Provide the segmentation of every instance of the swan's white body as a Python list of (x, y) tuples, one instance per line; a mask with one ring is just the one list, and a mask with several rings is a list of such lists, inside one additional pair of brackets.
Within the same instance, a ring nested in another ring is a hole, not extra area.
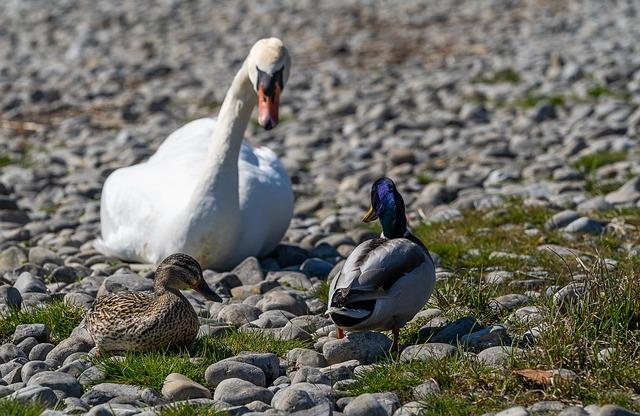
[(173, 253), (182, 252), (193, 256), (202, 266), (220, 270), (232, 268), (248, 256), (264, 255), (275, 248), (286, 231), (293, 212), (293, 196), (290, 180), (282, 164), (271, 150), (263, 147), (254, 149), (242, 138), (256, 99), (247, 70), (248, 57), (228, 92), (217, 119), (205, 118), (193, 121), (172, 133), (149, 160), (140, 164), (116, 170), (108, 178), (104, 185), (101, 200), (101, 216), (102, 238), (96, 242), (96, 247), (105, 254), (129, 260), (156, 263)]

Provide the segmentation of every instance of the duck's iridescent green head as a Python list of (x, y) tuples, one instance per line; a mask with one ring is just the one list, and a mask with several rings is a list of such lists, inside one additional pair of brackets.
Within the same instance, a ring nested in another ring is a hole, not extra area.
[(379, 219), (382, 227), (385, 238), (399, 238), (404, 236), (407, 230), (406, 225), (405, 207), (403, 199), (397, 190), (393, 181), (385, 176), (373, 182), (371, 193), (371, 207), (362, 220), (367, 223)]

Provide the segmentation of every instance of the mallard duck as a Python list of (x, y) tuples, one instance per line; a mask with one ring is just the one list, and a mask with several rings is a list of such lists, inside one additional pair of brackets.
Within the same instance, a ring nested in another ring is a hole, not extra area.
[(338, 337), (343, 337), (343, 329), (358, 330), (392, 330), (393, 334), (392, 352), (397, 352), (399, 331), (427, 302), (435, 286), (435, 269), (433, 260), (429, 252), (422, 242), (407, 229), (404, 202), (393, 181), (386, 177), (376, 180), (371, 189), (371, 207), (362, 220), (367, 223), (379, 219), (382, 227), (382, 235), (378, 238), (366, 241), (357, 246), (346, 260), (341, 270), (331, 282), (327, 313), (338, 328)]
[(188, 123), (171, 134), (147, 162), (115, 170), (107, 179), (101, 194), (101, 237), (94, 245), (104, 254), (128, 260), (156, 264), (171, 253), (182, 252), (193, 256), (203, 267), (221, 271), (231, 269), (247, 257), (265, 255), (276, 247), (287, 229), (293, 213), (293, 194), (290, 179), (283, 165), (274, 153), (266, 147), (253, 148), (243, 137), (254, 106), (258, 105), (258, 124), (268, 131), (277, 125), (280, 95), (288, 79), (291, 62), (287, 49), (279, 38), (267, 38), (255, 43), (229, 88), (216, 118), (203, 118)]
[(198, 317), (190, 303), (181, 293), (180, 289), (194, 289), (211, 301), (221, 302), (221, 298), (209, 288), (203, 278), (201, 268), (196, 260), (185, 254), (178, 253), (169, 256), (161, 262), (156, 271), (153, 293), (124, 291), (98, 298), (85, 317), (84, 326), (91, 336), (97, 347), (102, 351), (142, 351), (174, 345), (187, 345), (195, 339), (199, 329)]

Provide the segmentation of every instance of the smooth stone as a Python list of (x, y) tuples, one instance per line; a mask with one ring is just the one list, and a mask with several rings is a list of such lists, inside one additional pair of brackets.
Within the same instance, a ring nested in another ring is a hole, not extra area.
[(598, 416), (638, 416), (638, 413), (633, 412), (620, 406), (608, 404), (601, 407), (600, 411)]
[(41, 280), (34, 277), (28, 272), (24, 272), (19, 275), (14, 284), (14, 288), (17, 289), (23, 296), (27, 293), (46, 293), (47, 291), (46, 284)]
[(237, 276), (243, 285), (250, 285), (257, 284), (263, 281), (265, 277), (259, 262), (255, 257), (248, 257), (233, 269), (231, 273)]
[(28, 381), (27, 386), (31, 386), (38, 385), (51, 388), (53, 390), (59, 390), (65, 393), (65, 397), (80, 397), (82, 394), (82, 387), (78, 382), (75, 377), (70, 374), (57, 371), (42, 371), (33, 375)]
[(65, 359), (73, 353), (82, 352), (88, 352), (95, 346), (91, 337), (84, 328), (78, 327), (72, 333), (70, 337), (63, 340), (48, 353), (46, 359), (54, 360), (63, 363)]
[(304, 340), (309, 340), (313, 338), (314, 332), (321, 328), (329, 326), (333, 324), (329, 319), (316, 315), (302, 315), (304, 316), (297, 317), (288, 322), (281, 330), (279, 336), (280, 339), (289, 340), (295, 339)]
[(328, 364), (334, 364), (350, 360), (357, 360), (361, 363), (366, 364), (373, 363), (378, 359), (386, 355), (391, 347), (392, 342), (386, 335), (375, 332), (357, 332), (348, 334), (345, 338), (332, 340), (325, 343), (322, 348), (324, 357), (326, 358)]
[(21, 265), (27, 261), (27, 256), (25, 252), (22, 248), (15, 246), (10, 246), (2, 251), (0, 254), (0, 275), (13, 270)]
[(107, 402), (119, 396), (125, 396), (152, 405), (162, 404), (167, 401), (155, 391), (148, 388), (124, 384), (108, 383), (101, 383), (94, 386), (86, 392), (81, 397), (88, 405), (93, 406)]
[(87, 294), (78, 292), (69, 292), (71, 293), (66, 293), (63, 299), (67, 304), (80, 307), (86, 311), (94, 304), (95, 298)]
[(235, 378), (231, 378), (220, 381), (214, 392), (214, 400), (219, 400), (234, 405), (244, 405), (257, 400), (263, 402), (270, 403), (273, 397), (273, 393), (266, 388), (257, 386), (247, 381)]
[(508, 271), (497, 270), (499, 271), (492, 271), (485, 273), (483, 277), (485, 282), (491, 284), (501, 284), (505, 283), (509, 281), (513, 278), (513, 273)]
[(37, 402), (41, 403), (48, 407), (53, 407), (58, 401), (57, 396), (51, 388), (43, 386), (28, 386), (23, 388), (8, 396), (8, 397), (24, 403)]
[(49, 275), (49, 280), (53, 282), (71, 283), (75, 283), (79, 277), (77, 271), (73, 267), (65, 266), (59, 266), (52, 271)]
[(230, 360), (223, 360), (210, 365), (205, 372), (205, 379), (209, 385), (215, 388), (222, 380), (233, 378), (245, 380), (257, 386), (266, 387), (266, 377), (264, 372), (261, 368), (251, 364)]
[(553, 215), (550, 219), (546, 221), (545, 226), (548, 229), (555, 229), (562, 228), (568, 225), (579, 218), (580, 218), (580, 214), (578, 212), (571, 210), (565, 210), (560, 212)]
[(26, 354), (15, 345), (11, 343), (0, 345), (0, 363), (6, 363), (10, 361), (20, 357), (25, 358)]
[(586, 286), (584, 282), (572, 282), (562, 288), (556, 292), (553, 296), (553, 301), (555, 306), (563, 310), (571, 306), (578, 304), (582, 298), (586, 296)]
[(357, 397), (348, 404), (344, 409), (345, 416), (387, 416), (391, 415), (401, 406), (398, 397), (393, 393), (366, 393)]
[(294, 412), (313, 408), (318, 405), (324, 402), (331, 402), (329, 398), (331, 391), (331, 387), (326, 385), (316, 385), (309, 383), (298, 383), (288, 387), (278, 390), (272, 398), (271, 405), (274, 409), (286, 412)]
[(490, 347), (504, 345), (506, 340), (508, 339), (507, 329), (505, 325), (495, 325), (467, 335), (466, 335), (461, 338), (461, 344), (467, 348), (474, 351), (480, 351)]
[(217, 317), (219, 321), (234, 325), (241, 325), (256, 320), (262, 312), (260, 309), (243, 303), (233, 303), (223, 308), (219, 313)]
[(497, 346), (493, 346), (495, 347), (490, 347), (478, 353), (477, 358), (479, 361), (490, 367), (504, 367), (508, 365), (510, 357), (516, 354), (521, 354), (523, 350), (513, 347)]
[(530, 413), (544, 413), (546, 414), (552, 412), (558, 412), (564, 409), (567, 406), (561, 402), (557, 401), (542, 401), (534, 403), (528, 409)]
[(262, 328), (282, 328), (294, 318), (297, 316), (289, 312), (282, 310), (270, 310), (265, 312), (261, 313), (257, 320), (251, 321), (251, 324), (257, 327)]
[(183, 400), (201, 398), (211, 398), (211, 394), (209, 390), (200, 384), (178, 373), (170, 373), (165, 380), (161, 392), (164, 397), (171, 401)]
[(558, 416), (589, 416), (589, 413), (581, 407), (577, 406), (571, 406), (566, 408), (558, 413)]
[(322, 373), (318, 368), (305, 366), (298, 369), (292, 379), (291, 384), (303, 383), (322, 384), (331, 385), (331, 379), (327, 375)]
[(90, 366), (83, 371), (78, 377), (79, 383), (84, 386), (95, 384), (105, 379), (106, 375), (103, 369), (99, 366)]
[(43, 361), (46, 359), (47, 355), (54, 347), (54, 345), (50, 343), (41, 343), (34, 346), (29, 353), (29, 360), (34, 360)]
[(20, 342), (29, 337), (33, 337), (39, 342), (45, 342), (45, 343), (49, 341), (49, 330), (47, 326), (43, 324), (34, 323), (36, 324), (25, 324), (17, 325), (13, 335), (12, 341), (16, 344)]
[(287, 352), (287, 361), (289, 366), (295, 368), (299, 368), (304, 366), (315, 367), (326, 367), (328, 364), (324, 356), (316, 351), (314, 350), (303, 348), (295, 348)]
[(520, 406), (516, 406), (516, 407), (509, 408), (495, 414), (495, 416), (529, 416), (530, 414), (524, 407)]
[(526, 305), (529, 301), (529, 297), (525, 295), (519, 294), (508, 294), (500, 296), (493, 299), (489, 300), (488, 305), (491, 308), (498, 311), (511, 310), (521, 306)]
[(59, 266), (63, 264), (63, 260), (57, 255), (50, 250), (41, 246), (37, 246), (29, 248), (28, 258), (28, 262), (41, 266), (46, 263), (50, 263), (55, 264)]
[(50, 370), (49, 364), (43, 361), (30, 361), (22, 366), (21, 371), (21, 378), (23, 382), (28, 383), (28, 382), (32, 376), (40, 372)]
[(27, 337), (18, 343), (16, 346), (28, 356), (32, 348), (39, 344), (38, 340), (37, 340), (33, 337)]
[(572, 222), (564, 228), (564, 231), (570, 233), (586, 233), (595, 235), (599, 235), (603, 233), (605, 229), (603, 225), (598, 221), (591, 219), (587, 217), (582, 217)]
[(611, 192), (605, 196), (605, 201), (610, 204), (616, 205), (620, 205), (634, 203), (640, 200), (640, 176), (631, 179), (628, 181), (615, 191)]
[(280, 376), (280, 361), (277, 355), (272, 353), (262, 353), (242, 352), (241, 354), (228, 359), (249, 364), (250, 364), (260, 368), (265, 373), (267, 385)]
[(433, 343), (442, 343), (457, 344), (462, 336), (475, 332), (484, 328), (482, 324), (477, 321), (475, 317), (471, 316), (467, 316), (458, 319), (446, 325), (435, 334), (429, 341)]
[(457, 352), (457, 348), (451, 344), (443, 343), (428, 343), (424, 344), (412, 345), (405, 348), (400, 355), (400, 361), (403, 362), (414, 360), (419, 361), (424, 361), (432, 359), (440, 360), (452, 356)]
[(318, 258), (310, 258), (305, 260), (300, 267), (300, 271), (306, 275), (310, 277), (317, 277), (323, 279), (325, 279), (331, 271), (334, 265), (325, 260)]
[(0, 304), (6, 304), (9, 308), (13, 308), (20, 309), (23, 300), (20, 291), (12, 286), (6, 285), (2, 285), (0, 288)]
[(260, 300), (256, 306), (264, 312), (271, 310), (282, 310), (287, 311), (297, 316), (308, 313), (308, 308), (303, 298), (297, 294), (281, 290), (279, 291), (270, 291), (265, 294), (262, 300)]
[(436, 382), (432, 380), (428, 380), (420, 384), (412, 389), (412, 395), (415, 400), (427, 400), (429, 397), (440, 393), (441, 390)]

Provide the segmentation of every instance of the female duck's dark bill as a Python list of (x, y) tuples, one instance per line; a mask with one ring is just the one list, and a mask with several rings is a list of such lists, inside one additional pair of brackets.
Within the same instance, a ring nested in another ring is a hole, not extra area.
[(217, 302), (222, 302), (222, 299), (208, 286), (204, 280), (198, 283), (198, 284), (194, 289), (203, 295), (206, 299)]
[(378, 216), (376, 212), (373, 207), (370, 207), (366, 214), (363, 216), (362, 221), (366, 223), (368, 223), (374, 221), (378, 219)]

